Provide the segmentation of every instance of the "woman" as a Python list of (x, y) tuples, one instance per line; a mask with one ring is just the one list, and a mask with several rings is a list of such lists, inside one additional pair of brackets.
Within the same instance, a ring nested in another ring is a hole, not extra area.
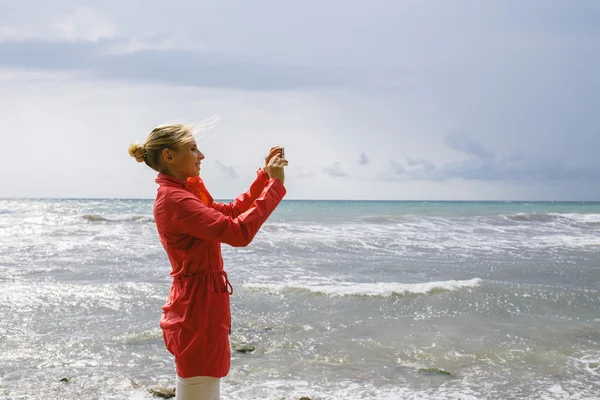
[(143, 144), (131, 144), (128, 153), (139, 162), (144, 162), (159, 173), (156, 181), (159, 186), (154, 208), (154, 215), (159, 236), (172, 266), (173, 283), (161, 317), (160, 324), (167, 349), (175, 356), (176, 372), (176, 399), (181, 400), (219, 399), (220, 379), (228, 374), (230, 366), (230, 352), (229, 335), (231, 326), (230, 303), (229, 296), (234, 292), (223, 267), (220, 243), (236, 246), (247, 246), (285, 195), (284, 168), (289, 162), (279, 156), (282, 148), (273, 147), (266, 159), (265, 169), (259, 169), (249, 191), (241, 195), (231, 204), (215, 203), (199, 175), (201, 162), (205, 157), (198, 149), (191, 129), (186, 125), (175, 124), (156, 127)]

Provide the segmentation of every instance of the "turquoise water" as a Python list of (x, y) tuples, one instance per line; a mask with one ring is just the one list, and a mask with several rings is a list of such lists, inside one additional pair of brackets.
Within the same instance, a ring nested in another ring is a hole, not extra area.
[[(600, 203), (498, 202), (400, 202), (284, 201), (247, 248), (223, 247), (225, 265), (234, 286), (232, 343), (252, 343), (257, 351), (247, 354), (234, 353), (231, 374), (222, 382), (224, 399), (292, 399), (307, 395), (314, 399), (529, 399), (596, 399), (600, 389)], [(0, 350), (0, 398), (91, 399), (151, 398), (144, 389), (155, 384), (173, 385), (173, 360), (165, 349), (157, 322), (170, 285), (168, 261), (159, 243), (153, 221), (151, 200), (21, 200), (0, 200)], [(453, 375), (428, 372), (427, 368), (442, 368)]]

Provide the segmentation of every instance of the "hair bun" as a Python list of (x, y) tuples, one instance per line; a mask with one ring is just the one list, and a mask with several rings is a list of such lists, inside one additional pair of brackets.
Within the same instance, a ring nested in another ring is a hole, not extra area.
[(144, 162), (145, 150), (144, 146), (138, 143), (134, 143), (129, 146), (128, 152), (131, 157), (135, 158), (137, 162)]

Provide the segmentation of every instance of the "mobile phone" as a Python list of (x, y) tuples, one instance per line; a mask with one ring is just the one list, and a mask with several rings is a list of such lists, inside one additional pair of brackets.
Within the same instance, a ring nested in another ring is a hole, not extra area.
[(282, 146), (281, 151), (280, 157), (283, 159), (285, 159), (285, 148), (283, 147)]

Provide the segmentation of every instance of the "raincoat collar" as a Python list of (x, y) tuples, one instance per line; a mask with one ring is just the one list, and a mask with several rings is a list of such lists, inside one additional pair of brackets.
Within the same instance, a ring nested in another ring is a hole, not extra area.
[(180, 180), (164, 173), (159, 173), (155, 181), (155, 182), (161, 186), (168, 186), (182, 188), (193, 194), (201, 200), (201, 202), (208, 206), (212, 205), (214, 200), (208, 191), (203, 181), (200, 177), (190, 177), (185, 181)]
[(173, 186), (181, 188), (185, 187), (186, 182), (173, 177), (164, 173), (160, 172), (155, 180), (155, 182), (161, 186)]

